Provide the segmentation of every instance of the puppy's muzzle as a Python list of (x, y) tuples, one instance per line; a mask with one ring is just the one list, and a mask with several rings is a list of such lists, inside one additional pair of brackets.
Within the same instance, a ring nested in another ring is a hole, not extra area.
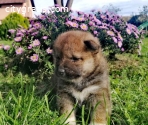
[(59, 68), (58, 70), (58, 74), (61, 76), (65, 76), (65, 70), (63, 68)]

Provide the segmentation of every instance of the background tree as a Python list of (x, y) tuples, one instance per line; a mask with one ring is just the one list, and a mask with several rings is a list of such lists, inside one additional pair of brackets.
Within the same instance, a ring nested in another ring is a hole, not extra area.
[(111, 4), (107, 5), (109, 6), (105, 6), (105, 10), (115, 14), (118, 14), (121, 10), (121, 9)]
[(139, 13), (139, 15), (135, 15), (131, 17), (131, 19), (127, 22), (133, 24), (137, 26), (141, 25), (143, 23), (148, 21), (148, 6), (143, 6), (143, 8)]
[(148, 6), (143, 6), (143, 10), (141, 12), (140, 10), (140, 15), (145, 15), (143, 16), (148, 17)]

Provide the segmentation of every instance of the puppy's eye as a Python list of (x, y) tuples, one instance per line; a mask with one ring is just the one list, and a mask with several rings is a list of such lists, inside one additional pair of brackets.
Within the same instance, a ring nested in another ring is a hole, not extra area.
[(71, 57), (70, 59), (75, 62), (81, 60), (83, 58)]

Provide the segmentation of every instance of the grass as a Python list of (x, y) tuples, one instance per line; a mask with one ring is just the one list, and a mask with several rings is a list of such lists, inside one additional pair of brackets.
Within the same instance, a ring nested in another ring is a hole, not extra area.
[(143, 40), (143, 44), (144, 44), (142, 47), (142, 52), (141, 50), (142, 54), (146, 54), (148, 57), (148, 38), (147, 38)]
[[(109, 61), (110, 71), (111, 90), (113, 106), (112, 114), (110, 124), (113, 125), (148, 125), (148, 102), (147, 104), (148, 96), (148, 70), (147, 72), (148, 66), (148, 37), (143, 42), (142, 52), (142, 56), (138, 57), (137, 55), (125, 54), (121, 55), (117, 55), (118, 60), (114, 61)], [(50, 92), (47, 93), (43, 96), (37, 96), (35, 93), (36, 88), (35, 83), (36, 79), (27, 75), (23, 75), (20, 73), (14, 74), (9, 70), (5, 73), (0, 73), (0, 125), (63, 125), (64, 120), (64, 115), (59, 117), (57, 111), (51, 110), (52, 102), (48, 101), (53, 99), (48, 99)], [(83, 116), (82, 119), (82, 124), (87, 125), (84, 121)], [(82, 116), (85, 114), (82, 109)], [(6, 43), (8, 42), (2, 41)]]
[(0, 40), (0, 45), (9, 45), (13, 42), (11, 41), (7, 40), (9, 41), (4, 40)]

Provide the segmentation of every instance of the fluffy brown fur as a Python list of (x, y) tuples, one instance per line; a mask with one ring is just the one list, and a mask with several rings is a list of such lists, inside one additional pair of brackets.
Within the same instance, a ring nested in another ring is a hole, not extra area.
[[(92, 115), (90, 125), (106, 125), (107, 123), (107, 118), (109, 114), (110, 116), (111, 111), (110, 90), (109, 79), (107, 67), (107, 63), (103, 55), (102, 56), (101, 48), (100, 44), (97, 38), (96, 38), (91, 34), (87, 32), (79, 31), (69, 31), (59, 35), (54, 44), (53, 48), (53, 52), (55, 67), (54, 84), (56, 84), (56, 91), (58, 96), (57, 101), (57, 105), (59, 110), (61, 114), (65, 113), (67, 116), (73, 109), (75, 104), (77, 103), (80, 105), (84, 103), (85, 101), (85, 104), (91, 105), (92, 109)], [(76, 125), (76, 115), (75, 117), (76, 110), (74, 110), (71, 114), (69, 118), (67, 119), (66, 123), (69, 123), (69, 125)], [(93, 110), (97, 104), (99, 104), (98, 105), (94, 112), (93, 111)]]

